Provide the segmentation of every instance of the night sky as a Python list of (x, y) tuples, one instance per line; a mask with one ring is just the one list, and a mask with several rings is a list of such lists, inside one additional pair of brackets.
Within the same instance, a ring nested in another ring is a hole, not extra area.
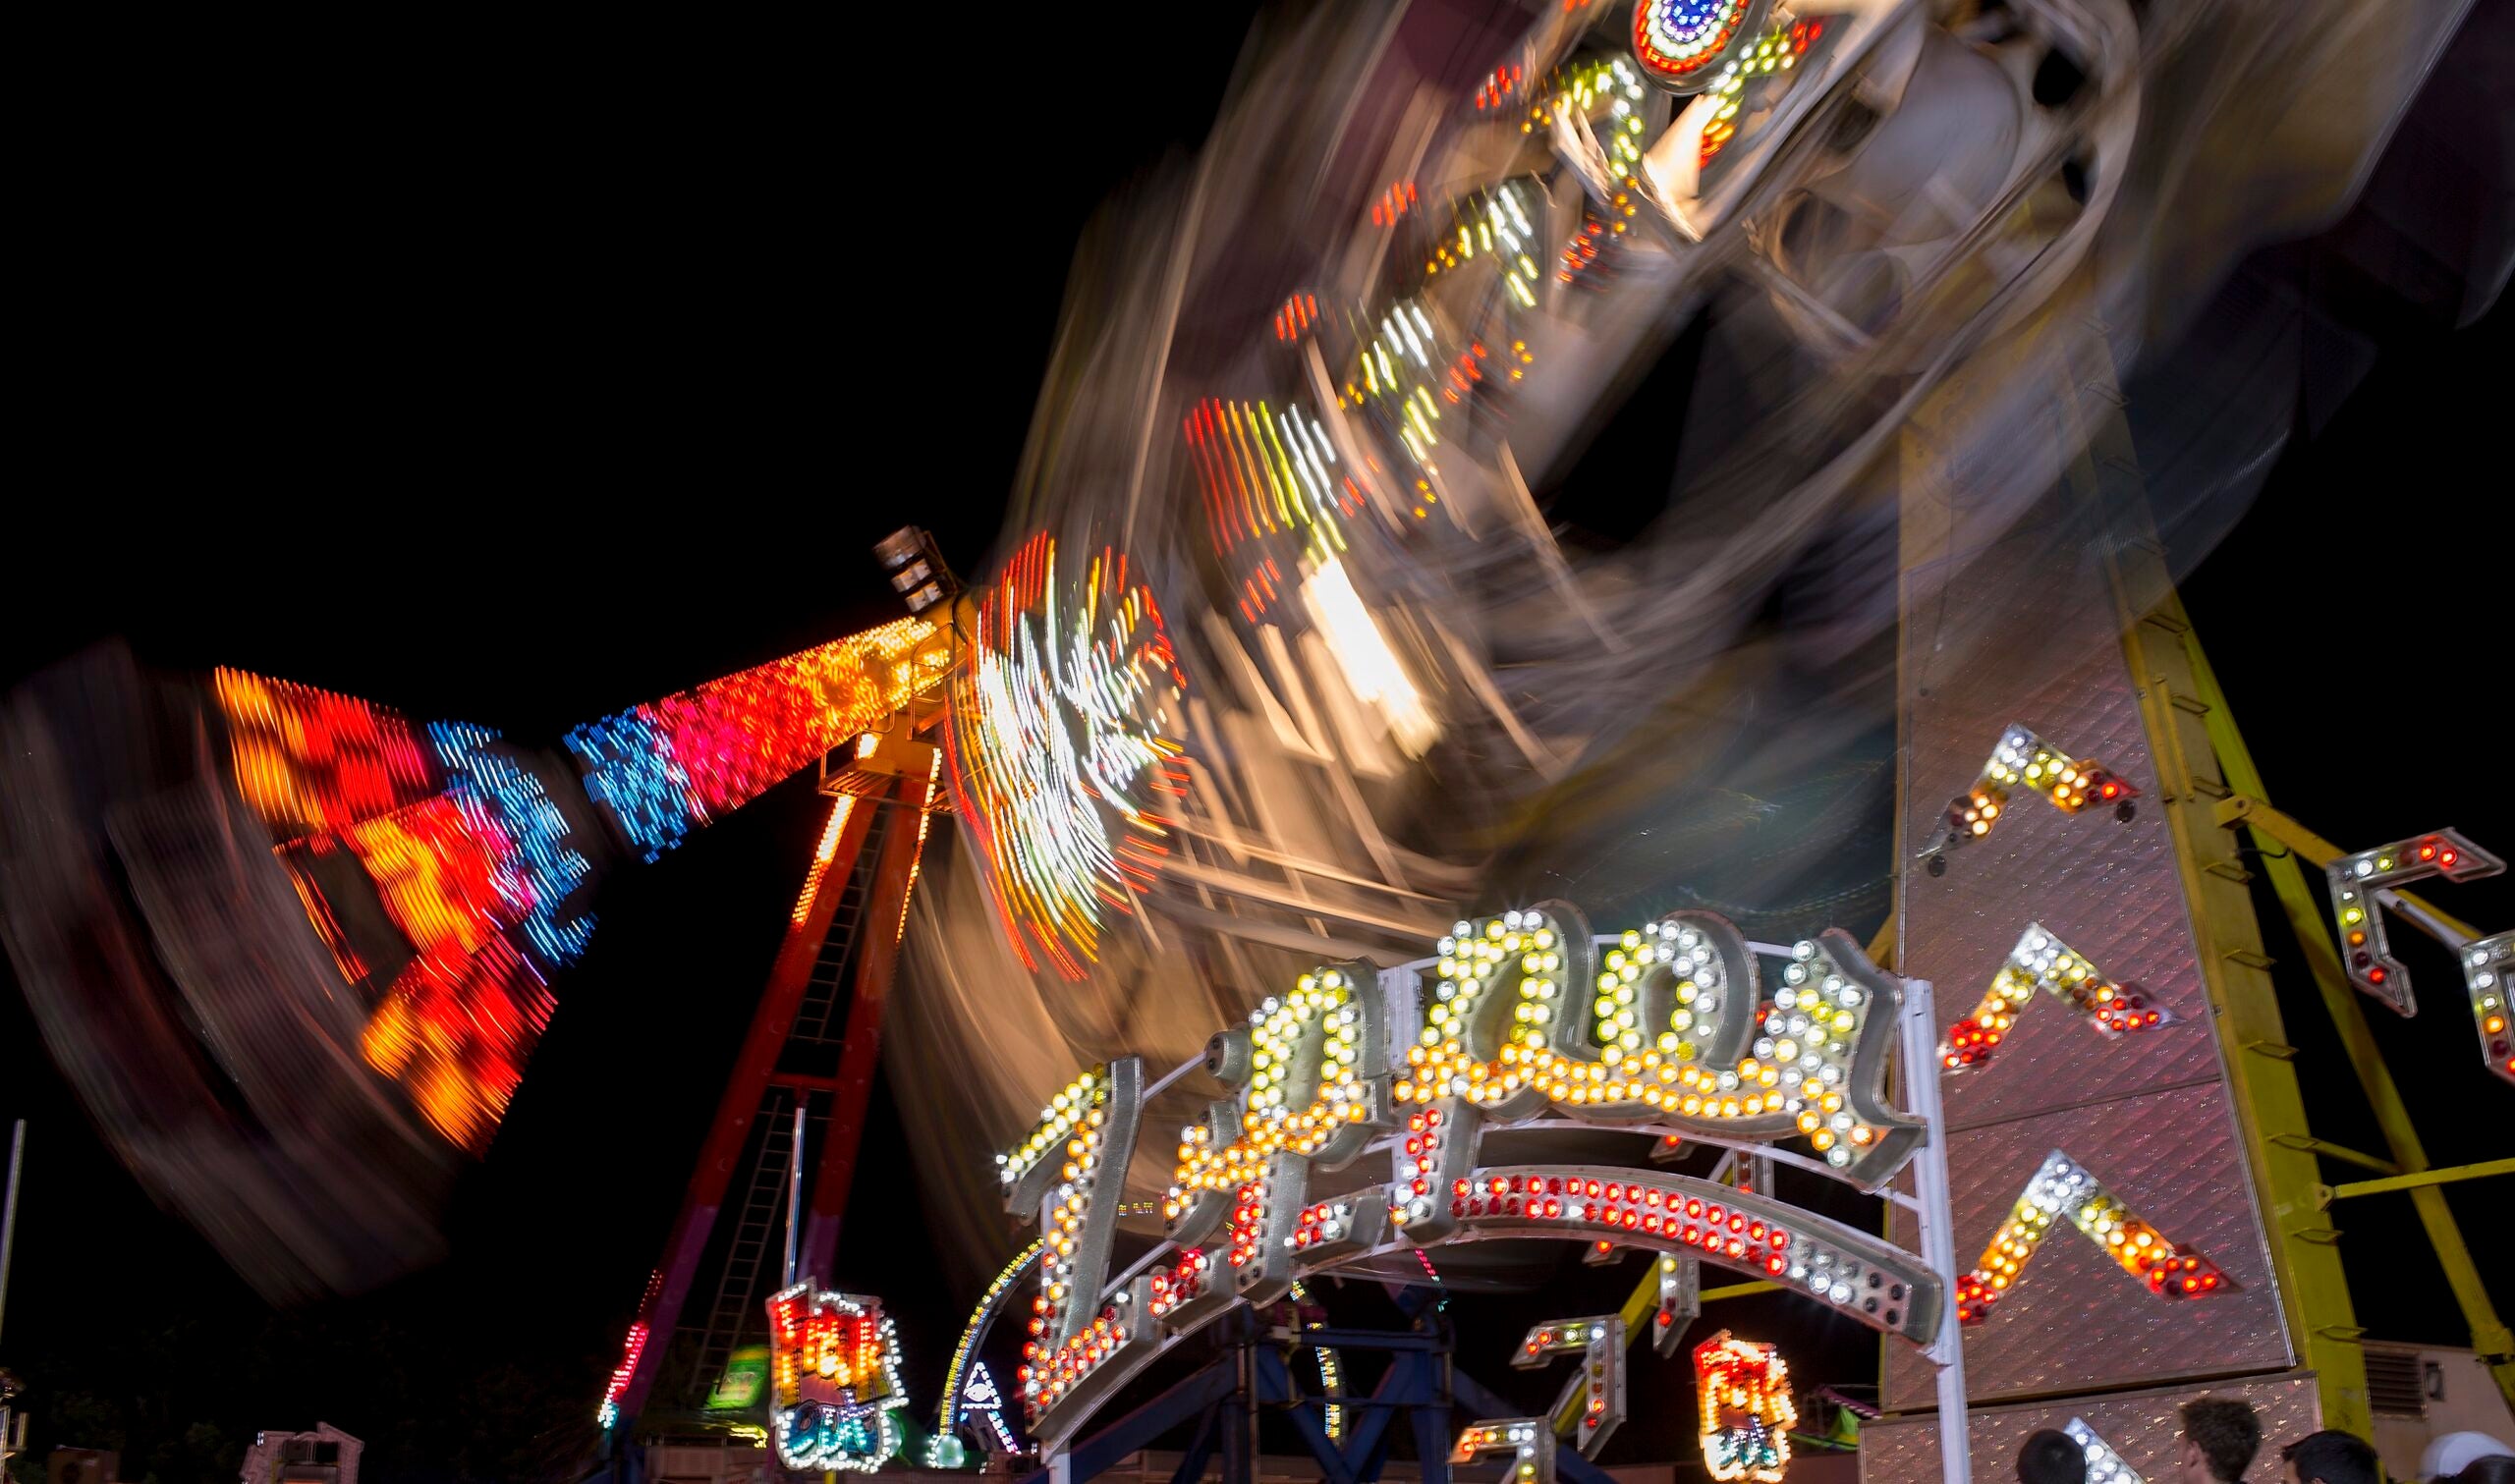
[[(316, 70), (247, 37), (91, 65), (79, 151), (61, 153), (44, 230), (66, 317), (34, 412), (57, 452), (18, 487), (0, 594), (6, 679), (114, 633), (165, 669), (236, 665), (530, 739), (892, 615), (867, 547), (909, 520), (930, 526), (964, 573), (984, 570), (1044, 364), (1073, 241), (1097, 203), (1204, 133), (1250, 22), (1244, 6), (1169, 8), (1157, 38), (1084, 8), (1024, 28), (1019, 62), (963, 82), (946, 22), (913, 35), (363, 35)], [(128, 1478), (228, 1478), (252, 1430), (331, 1422), (370, 1441), (374, 1481), (561, 1478), (594, 1447), (593, 1409), (756, 996), (821, 815), (798, 782), (604, 888), (596, 932), (493, 1148), (459, 1186), (447, 1264), (372, 1294), (274, 1315), (106, 1155), (46, 1057), (16, 986), (0, 996), (0, 1114), (32, 1125), (0, 1359), (28, 1382), (36, 1460), (56, 1445), (123, 1447)], [(2505, 853), (2515, 835), (2487, 760), (2504, 708), (2502, 468), (2495, 471), (2505, 316), (2454, 333), (2371, 292), (2325, 244), (2263, 253), (2246, 272), (2305, 301), (2304, 384), (2327, 388), (2373, 352), (2352, 396), (2299, 395), (2318, 427), (2290, 442), (2258, 504), (2185, 590), (2277, 802), (2334, 840), (2373, 843), (2451, 822)], [(923, 1410), (976, 1280), (931, 1272), (892, 1098), (880, 1095), (838, 1277), (898, 1310)], [(2419, 1021), (2372, 1016), (2441, 1162), (2502, 1154), (2510, 1092), (2481, 1078), (2459, 998), (2442, 992)], [(2378, 1335), (2461, 1343), (2461, 1325), (2433, 1278), (2383, 1250), (2417, 1232), (2404, 1199), (2350, 1214)], [(2445, 905), (2487, 930), (2515, 923), (2504, 882), (2458, 888)], [(2343, 1095), (2316, 1099), (2317, 1131), (2365, 1148), (2376, 1141)], [(2304, 1017), (2290, 1013), (2312, 1077), (2332, 1075), (2330, 1045)]]

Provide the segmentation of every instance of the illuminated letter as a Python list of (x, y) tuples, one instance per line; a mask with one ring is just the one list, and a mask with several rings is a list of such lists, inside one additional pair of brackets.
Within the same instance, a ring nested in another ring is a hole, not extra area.
[(1540, 1369), (1553, 1354), (1579, 1352), (1584, 1362), (1559, 1395), (1549, 1415), (1559, 1419), (1577, 1395), (1582, 1401), (1573, 1431), (1580, 1453), (1593, 1458), (1626, 1416), (1625, 1325), (1620, 1314), (1542, 1323), (1530, 1331), (1512, 1361), (1515, 1369)]
[(1133, 1150), (1141, 1115), (1142, 1062), (1130, 1056), (1086, 1073), (1057, 1094), (1022, 1146), (998, 1160), (1008, 1210), (1036, 1209), (1041, 1228), (1040, 1282), (1020, 1375), (1026, 1413), (1038, 1431), (1046, 1414), (1123, 1347), (1149, 1336), (1149, 1319), (1133, 1287), (1104, 1309), (1097, 1304), (1107, 1276), (1124, 1174)]
[(1425, 1246), (1446, 1237), (1455, 1224), (1435, 1192), (1463, 1178), (1473, 1168), (1483, 1116), (1508, 1119), (1536, 1112), (1546, 1096), (1535, 1076), (1552, 1066), (1555, 1032), (1573, 1021), (1569, 986), (1591, 983), (1592, 943), (1586, 919), (1569, 905), (1553, 902), (1477, 921), (1462, 921), (1438, 943), (1437, 974), (1393, 1092), (1398, 1102), (1412, 1105), (1392, 1194), (1392, 1214), (1409, 1241)]
[(1587, 1017), (1590, 1046), (1546, 1058), (1546, 1089), (1556, 1103), (1599, 1120), (1652, 1120), (1682, 1104), (1686, 1091), (1719, 1089), (1718, 1072), (1736, 1068), (1755, 1034), (1761, 996), (1760, 965), (1735, 925), (1713, 912), (1680, 910), (1622, 937), (1605, 951), (1593, 978)]
[(1308, 1172), (1313, 1161), (1331, 1169), (1350, 1163), (1388, 1122), (1384, 1025), (1372, 970), (1367, 964), (1339, 962), (1301, 975), (1289, 996), (1264, 1000), (1247, 1026), (1219, 1033), (1207, 1046), (1206, 1071), (1242, 1092), (1237, 1100), (1217, 1101), (1203, 1122), (1183, 1131), (1174, 1182), (1164, 1205), (1172, 1240), (1185, 1247), (1203, 1240), (1227, 1218), (1228, 1239), (1220, 1250), (1232, 1277), (1232, 1292), (1260, 1304), (1280, 1296), (1291, 1285), (1294, 1238), (1307, 1202)]
[(1507, 1119), (1535, 1111), (1543, 1096), (1536, 1075), (1549, 1065), (1557, 1033), (1577, 1022), (1570, 986), (1591, 983), (1591, 937), (1586, 919), (1570, 905), (1554, 902), (1475, 922), (1462, 922), (1438, 944), (1437, 973), (1398, 1093), (1402, 1102), (1451, 1097)]
[[(1897, 982), (1873, 966), (1856, 942), (1836, 928), (1795, 945), (1770, 999), (1759, 1015), (1757, 975), (1734, 966), (1746, 952), (1727, 924), (1704, 912), (1654, 924), (1656, 968), (1694, 964), (1693, 977), (1676, 981), (1680, 997), (1687, 981), (1701, 986), (1697, 1005), (1716, 994), (1704, 974), (1719, 966), (1713, 1024), (1693, 1023), (1701, 1038), (1627, 1052), (1620, 1075), (1606, 1080), (1608, 1097), (1639, 1094), (1663, 1120), (1693, 1125), (1715, 1136), (1762, 1141), (1805, 1135), (1830, 1166), (1867, 1190), (1881, 1188), (1919, 1146), (1923, 1125), (1890, 1109), (1883, 1096), (1883, 1077), (1896, 1036)], [(1647, 937), (1641, 949), (1626, 953), (1654, 952)]]

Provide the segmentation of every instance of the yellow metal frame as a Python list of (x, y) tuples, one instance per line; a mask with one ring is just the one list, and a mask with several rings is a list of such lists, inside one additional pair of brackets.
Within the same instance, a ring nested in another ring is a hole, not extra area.
[[(2300, 861), (2319, 868), (2343, 853), (2262, 802), (2263, 783), (2174, 588), (2137, 491), (2115, 490), (2095, 496), (2113, 527), (2107, 556), (2164, 808), (2171, 829), (2247, 1150), (2260, 1190), (2290, 1331), (2317, 1376), (2324, 1424), (2370, 1436), (2364, 1354), (2328, 1208), (2336, 1195), (2406, 1189), (2499, 1390), (2515, 1405), (2515, 1343), (2493, 1309), (2439, 1184), (2497, 1171), (2486, 1166), (2433, 1172), (2371, 1033)], [(2256, 914), (2242, 834), (2247, 828), (2361, 1085), (2386, 1140), (2389, 1160), (2339, 1146), (2312, 1135)], [(2136, 480), (2137, 469), (2121, 418), (2107, 416), (2091, 434), (2076, 473), (2091, 490), (2101, 491), (2100, 468)], [(2319, 1156), (2375, 1171), (2383, 1178), (2334, 1187), (2320, 1182)]]
[[(2177, 594), (2138, 490), (2104, 489), (2105, 477), (2140, 478), (2124, 422), (2110, 415), (2092, 427), (2067, 476), (2110, 528), (2106, 559), (2157, 781), (2152, 802), (2163, 810), (2174, 842), (2203, 976), (2215, 1015), (2230, 1095), (2262, 1206), (2286, 1325), (2318, 1382), (2323, 1425), (2372, 1436), (2364, 1353), (2328, 1207), (2335, 1200), (2394, 1191), (2408, 1192), (2470, 1328), (2473, 1344), (2511, 1406), (2515, 1406), (2515, 1337), (2495, 1312), (2440, 1186), (2459, 1181), (2515, 1173), (2515, 1158), (2438, 1170), (2431, 1166), (2339, 961), (2318, 898), (2299, 863), (2321, 867), (2345, 853), (2264, 802), (2264, 786)], [(2312, 1134), (2253, 901), (2240, 832), (2248, 831), (2386, 1142), (2389, 1159), (2334, 1144)], [(1629, 1338), (1640, 1339), (1658, 1300), (1655, 1257), (1621, 1310)], [(2334, 1185), (2320, 1180), (2319, 1158), (2373, 1171), (2378, 1178)], [(1702, 1292), (1703, 1303), (1771, 1291), (1771, 1283), (1750, 1282)], [(1869, 947), (1872, 960), (1884, 965), (1894, 949), (1895, 913)], [(2466, 939), (2480, 935), (2406, 892), (2403, 899)], [(1560, 1431), (1577, 1420), (1577, 1402), (1554, 1419)]]
[[(2346, 980), (2320, 899), (2305, 875), (2305, 865), (2320, 870), (2345, 852), (2264, 801), (2262, 783), (2196, 643), (2195, 658), (2225, 736), (2219, 749), (2229, 779), (2240, 791), (2218, 805), (2219, 822), (2229, 832), (2249, 830), (2361, 1085), (2362, 1091), (2386, 1140), (2392, 1175), (2413, 1176), (2433, 1172), (2398, 1089), (2374, 1041), (2361, 997)], [(2471, 1332), (2473, 1347), (2482, 1356), (2510, 1406), (2515, 1406), (2515, 1336), (2496, 1312), (2437, 1181), (2404, 1185)], [(2477, 938), (2470, 928), (2406, 892), (2399, 895), (2453, 932)], [(2361, 1154), (2348, 1162), (2375, 1168), (2378, 1162)]]
[(2111, 530), (2103, 546), (2156, 779), (2153, 801), (2164, 813), (2174, 843), (2202, 976), (2215, 1017), (2228, 1088), (2261, 1207), (2288, 1333), (2318, 1382), (2322, 1422), (2366, 1437), (2372, 1430), (2364, 1353), (2333, 1227), (2318, 1197), (2322, 1183), (2305, 1104), (2251, 894), (2252, 877), (2235, 837), (2219, 825), (2215, 807), (2237, 792), (2215, 733), (2233, 734), (2222, 703), (2198, 661), (2198, 646), (2148, 518), (2126, 425), (2117, 415), (2094, 424), (2070, 477)]
[(2330, 1200), (2427, 1187), (2502, 1175), (2515, 1174), (2515, 1158), (2503, 1158), (2454, 1167), (2447, 1167), (2324, 1187), (2321, 1198), (2326, 1206)]

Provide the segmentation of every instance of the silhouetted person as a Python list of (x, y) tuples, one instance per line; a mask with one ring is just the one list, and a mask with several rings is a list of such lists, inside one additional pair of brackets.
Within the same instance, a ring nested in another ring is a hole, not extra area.
[(2493, 1455), (2474, 1460), (2451, 1478), (2450, 1484), (2515, 1484), (2515, 1456)]
[(2424, 1453), (2419, 1477), (2425, 1481), (2454, 1481), (2459, 1484), (2462, 1476), (2476, 1464), (2490, 1458), (2515, 1457), (2515, 1451), (2489, 1435), (2469, 1431), (2458, 1431), (2435, 1438)]
[(2285, 1484), (2381, 1484), (2380, 1465), (2375, 1449), (2363, 1439), (2339, 1429), (2325, 1429), (2308, 1435), (2282, 1449)]
[(2261, 1431), (2254, 1407), (2249, 1402), (2227, 1399), (2205, 1398), (2181, 1404), (2178, 1410), (2181, 1428), (2177, 1444), (2177, 1484), (2239, 1484), (2260, 1447)]
[(2021, 1484), (2085, 1484), (2086, 1472), (2085, 1453), (2081, 1445), (2064, 1432), (2043, 1428), (2028, 1438), (2017, 1458), (2017, 1476)]

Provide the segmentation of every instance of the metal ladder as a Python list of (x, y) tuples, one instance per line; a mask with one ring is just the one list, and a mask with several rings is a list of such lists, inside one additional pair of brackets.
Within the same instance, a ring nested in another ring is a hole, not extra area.
[(755, 1127), (760, 1130), (757, 1151), (703, 1332), (694, 1401), (701, 1402), (724, 1372), (760, 1296), (757, 1292), (760, 1268), (773, 1258), (782, 1264), (781, 1217), (787, 1198), (787, 1170), (794, 1140), (794, 1091), (773, 1085), (765, 1090)]
[[(788, 1034), (787, 1043), (831, 1044), (844, 991), (845, 972), (854, 956), (855, 936), (888, 831), (893, 827), (896, 809), (878, 808), (850, 871)], [(873, 799), (861, 800), (856, 807), (875, 807)]]
[[(749, 1331), (765, 1331), (761, 1276), (767, 1266), (782, 1266), (782, 1224), (787, 1197), (797, 1091), (773, 1084), (763, 1091), (748, 1182), (700, 1338), (699, 1373), (692, 1380), (694, 1404), (701, 1404)], [(882, 809), (872, 820), (831, 916), (785, 1044), (831, 1045), (846, 990), (846, 972), (854, 958), (855, 938), (871, 886), (881, 843), (897, 810)]]

